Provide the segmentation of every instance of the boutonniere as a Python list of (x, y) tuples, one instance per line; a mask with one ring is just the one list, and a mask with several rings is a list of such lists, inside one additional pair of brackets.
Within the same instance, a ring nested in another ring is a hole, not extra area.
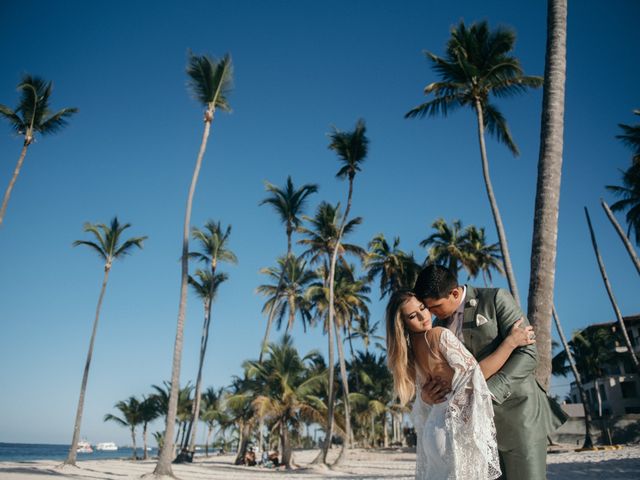
[(476, 326), (480, 326), (488, 322), (487, 318), (480, 314), (479, 314), (477, 315), (476, 316)]
[(477, 300), (472, 298), (473, 299), (468, 300), (466, 304), (466, 306), (472, 307), (476, 307), (477, 305)]

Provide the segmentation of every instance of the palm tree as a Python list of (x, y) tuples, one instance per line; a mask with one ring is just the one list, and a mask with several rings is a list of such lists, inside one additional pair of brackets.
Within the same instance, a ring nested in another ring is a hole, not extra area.
[(302, 256), (298, 257), (292, 254), (285, 257), (279, 257), (277, 266), (261, 269), (260, 273), (266, 274), (274, 282), (270, 284), (264, 284), (257, 287), (257, 292), (266, 296), (267, 300), (264, 305), (262, 311), (270, 311), (277, 320), (277, 328), (280, 329), (284, 317), (288, 312), (288, 317), (285, 332), (289, 332), (293, 325), (297, 313), (301, 317), (304, 330), (311, 319), (310, 306), (305, 297), (307, 286), (316, 279), (316, 273), (307, 268), (307, 263)]
[(538, 381), (547, 391), (550, 383), (552, 350), (551, 343), (551, 312), (554, 301), (554, 293), (559, 205), (562, 165), (566, 68), (567, 0), (549, 0), (547, 12), (547, 32), (545, 69), (541, 123), (541, 134), (532, 243), (530, 277), (528, 297), (528, 318), (535, 329), (538, 360), (536, 375)]
[(205, 445), (205, 455), (209, 457), (209, 446), (211, 442), (211, 435), (216, 423), (221, 424), (226, 420), (222, 405), (222, 401), (225, 390), (224, 388), (215, 389), (210, 387), (202, 393), (202, 420), (207, 424), (207, 435)]
[(622, 315), (615, 298), (610, 284), (602, 258), (600, 254), (596, 238), (593, 229), (587, 207), (584, 207), (587, 222), (594, 250), (604, 284), (618, 322), (626, 347), (636, 370), (640, 375), (640, 365), (629, 338), (628, 334)]
[(401, 288), (412, 288), (420, 268), (413, 257), (413, 254), (407, 254), (399, 248), (400, 238), (396, 236), (391, 247), (382, 233), (378, 233), (368, 244), (368, 251), (366, 255), (364, 265), (368, 272), (368, 280), (373, 281), (377, 275), (380, 277), (380, 300), (386, 296)]
[[(349, 339), (361, 339), (362, 342), (365, 348), (365, 352), (368, 353), (369, 346), (372, 340), (377, 340), (376, 346), (383, 349), (385, 348), (383, 344), (385, 338), (376, 334), (380, 322), (370, 323), (368, 316), (361, 316), (356, 323), (356, 327), (352, 329)], [(352, 350), (352, 358), (353, 356), (353, 348)]]
[(211, 310), (220, 284), (228, 279), (227, 273), (214, 273), (216, 268), (212, 268), (211, 272), (199, 269), (195, 272), (195, 278), (189, 275), (189, 282), (198, 297), (203, 301), (204, 313), (203, 329), (202, 331), (198, 370), (196, 384), (196, 389), (195, 398), (193, 404), (192, 416), (186, 438), (190, 440), (189, 442), (188, 451), (193, 452), (195, 448), (196, 434), (196, 430), (200, 409), (202, 382), (202, 374), (208, 341), (211, 318)]
[(190, 53), (187, 71), (190, 80), (189, 86), (195, 98), (205, 107), (204, 120), (204, 131), (189, 190), (183, 228), (181, 266), (181, 281), (179, 307), (175, 342), (173, 356), (171, 382), (172, 387), (168, 409), (165, 441), (159, 455), (158, 461), (154, 470), (154, 475), (172, 475), (171, 463), (174, 447), (172, 438), (178, 403), (180, 370), (183, 345), (183, 335), (187, 300), (189, 237), (190, 221), (194, 193), (207, 144), (208, 137), (215, 113), (218, 109), (229, 111), (228, 95), (232, 79), (232, 68), (231, 59), (228, 54), (218, 61), (206, 55), (197, 56)]
[(134, 247), (142, 248), (146, 236), (130, 238), (122, 242), (122, 233), (132, 225), (130, 224), (120, 224), (116, 216), (109, 225), (85, 223), (83, 230), (95, 236), (95, 241), (78, 240), (73, 243), (73, 247), (81, 245), (87, 246), (100, 256), (104, 261), (104, 275), (101, 290), (98, 301), (87, 355), (82, 380), (74, 427), (70, 450), (64, 465), (76, 465), (77, 447), (79, 440), (86, 389), (100, 313), (110, 271), (114, 260), (122, 258), (131, 253)]
[(465, 266), (471, 278), (475, 278), (478, 274), (482, 274), (485, 286), (492, 281), (492, 270), (496, 271), (500, 274), (504, 274), (502, 256), (500, 252), (500, 247), (498, 243), (488, 244), (487, 241), (484, 227), (480, 228), (471, 225), (465, 228), (464, 237), (464, 244), (463, 248), (466, 253), (467, 261), (466, 259)]
[(247, 362), (246, 366), (248, 374), (253, 377), (261, 386), (262, 393), (257, 396), (253, 402), (253, 406), (258, 416), (266, 418), (274, 421), (273, 429), (279, 429), (283, 464), (287, 469), (291, 468), (292, 456), (292, 451), (290, 443), (290, 429), (297, 429), (302, 418), (316, 422), (322, 422), (322, 414), (318, 407), (319, 399), (317, 394), (326, 379), (326, 372), (310, 374), (306, 364), (319, 353), (313, 352), (301, 358), (292, 343), (291, 337), (285, 334), (280, 342), (269, 346), (269, 356), (263, 363), (257, 362)]
[[(271, 195), (263, 200), (260, 205), (266, 204), (271, 205), (280, 217), (280, 219), (285, 225), (287, 240), (287, 255), (292, 254), (292, 237), (293, 231), (299, 227), (301, 223), (300, 217), (304, 209), (306, 203), (307, 197), (313, 193), (317, 192), (318, 188), (317, 184), (305, 184), (297, 190), (294, 186), (290, 175), (288, 176), (286, 184), (282, 189), (268, 182), (265, 182), (265, 188)], [(270, 331), (275, 313), (275, 304), (273, 304), (269, 312), (265, 335), (262, 343), (259, 361), (262, 361), (263, 354), (267, 346)]]
[(626, 236), (631, 237), (631, 231), (635, 234), (636, 245), (640, 245), (640, 163), (636, 162), (622, 173), (622, 186), (616, 186), (612, 185), (605, 187), (621, 199), (611, 205), (611, 209), (615, 212), (621, 211), (626, 213), (626, 220), (628, 228)]
[(427, 258), (425, 263), (434, 263), (446, 266), (456, 276), (460, 267), (466, 265), (468, 260), (465, 249), (466, 241), (466, 236), (460, 220), (454, 220), (450, 226), (444, 219), (439, 218), (431, 226), (437, 231), (421, 241), (420, 246), (424, 248), (429, 248)]
[[(190, 441), (188, 450), (192, 453), (195, 446), (196, 433), (200, 406), (200, 398), (202, 386), (202, 371), (208, 343), (212, 306), (218, 286), (229, 278), (225, 273), (221, 275), (217, 273), (218, 262), (225, 262), (237, 264), (237, 257), (228, 247), (231, 230), (231, 225), (224, 229), (219, 222), (209, 221), (205, 224), (204, 231), (197, 228), (192, 228), (192, 237), (197, 241), (201, 248), (201, 252), (190, 252), (189, 257), (203, 263), (208, 267), (210, 271), (200, 271), (195, 274), (200, 280), (200, 284), (189, 275), (189, 281), (196, 293), (203, 301), (205, 312), (204, 318), (195, 395), (192, 417), (186, 437)], [(203, 291), (201, 287), (206, 287), (208, 291)], [(186, 448), (187, 444), (182, 446)]]
[(295, 229), (299, 227), (301, 223), (301, 216), (304, 210), (307, 199), (310, 195), (318, 191), (318, 185), (314, 184), (305, 184), (296, 190), (292, 181), (291, 176), (288, 176), (285, 186), (281, 188), (268, 182), (265, 182), (265, 188), (270, 195), (261, 201), (260, 205), (271, 205), (279, 216), (281, 221), (285, 225), (287, 240), (287, 254), (292, 253), (292, 235)]
[(238, 465), (243, 463), (250, 440), (252, 430), (255, 424), (255, 417), (252, 403), (255, 399), (257, 395), (255, 391), (256, 387), (256, 382), (248, 376), (247, 365), (243, 365), (244, 371), (243, 377), (234, 376), (231, 384), (229, 388), (229, 393), (225, 398), (223, 402), (225, 411), (232, 423), (237, 425), (238, 435), (237, 454), (233, 464)]
[(103, 421), (112, 421), (122, 426), (129, 428), (131, 433), (133, 451), (132, 454), (132, 459), (135, 460), (137, 459), (136, 451), (137, 453), (135, 431), (136, 426), (143, 422), (143, 417), (141, 409), (141, 402), (132, 395), (127, 401), (121, 401), (115, 404), (115, 408), (121, 412), (122, 416), (120, 417), (110, 414), (106, 414)]
[[(624, 133), (615, 136), (622, 141), (622, 142), (633, 150), (632, 163), (637, 164), (640, 160), (640, 124), (631, 125), (619, 124)], [(640, 110), (633, 110), (634, 115), (640, 115)]]
[(440, 77), (440, 81), (427, 85), (424, 90), (426, 95), (433, 94), (435, 98), (410, 110), (404, 117), (409, 118), (442, 115), (447, 116), (449, 112), (459, 107), (471, 107), (476, 114), (483, 175), (504, 261), (506, 274), (511, 292), (518, 303), (520, 304), (517, 286), (509, 253), (506, 235), (491, 182), (485, 143), (485, 128), (500, 142), (505, 144), (514, 155), (518, 155), (519, 151), (511, 135), (504, 116), (490, 100), (491, 95), (498, 97), (505, 97), (523, 93), (529, 88), (536, 88), (542, 86), (542, 78), (525, 75), (517, 58), (511, 55), (515, 41), (515, 32), (501, 27), (491, 32), (486, 21), (473, 24), (469, 28), (461, 21), (459, 25), (453, 28), (447, 46), (445, 56), (441, 57), (426, 51), (427, 58), (431, 61), (434, 70)]
[(624, 245), (638, 273), (640, 274), (640, 260), (636, 252), (633, 247), (629, 238), (624, 231), (615, 217), (608, 204), (601, 197), (601, 205), (611, 223)]
[(67, 119), (77, 112), (77, 108), (72, 107), (64, 108), (54, 113), (49, 110), (49, 101), (53, 88), (53, 84), (38, 77), (28, 75), (23, 76), (16, 89), (20, 92), (20, 99), (16, 110), (0, 103), (0, 115), (8, 120), (14, 130), (24, 138), (22, 150), (8, 186), (5, 192), (0, 210), (0, 227), (2, 224), (11, 194), (21, 169), (29, 146), (33, 143), (36, 133), (43, 135), (55, 134), (67, 125)]
[[(335, 268), (335, 263), (338, 257), (342, 258), (347, 252), (363, 257), (365, 253), (364, 249), (355, 245), (342, 243), (342, 238), (353, 231), (355, 227), (361, 223), (362, 219), (358, 217), (348, 221), (346, 215), (349, 209), (353, 178), (349, 172), (346, 172), (350, 179), (350, 193), (347, 210), (342, 218), (340, 214), (339, 205), (335, 207), (323, 201), (319, 206), (313, 218), (303, 217), (311, 224), (311, 228), (301, 227), (297, 230), (306, 237), (297, 242), (307, 247), (302, 255), (310, 257), (311, 264), (323, 261), (325, 266), (332, 264), (334, 269), (329, 268), (329, 274), (325, 280), (325, 284), (329, 290), (329, 305), (333, 304), (334, 277), (330, 274)], [(327, 424), (325, 428), (325, 439), (320, 453), (314, 461), (325, 463), (331, 441), (334, 412), (335, 392), (333, 386), (333, 372), (332, 367), (334, 363), (332, 329), (328, 327), (327, 331), (329, 340), (328, 345), (329, 381), (329, 396), (327, 412)], [(333, 308), (331, 305), (330, 310), (329, 326), (333, 324)], [(345, 170), (346, 164), (341, 171)], [(361, 132), (363, 137), (365, 132)]]
[[(570, 369), (574, 376), (581, 400), (583, 404), (585, 412), (585, 438), (582, 449), (591, 448), (593, 445), (591, 435), (591, 421), (592, 421), (590, 404), (584, 388), (580, 374), (578, 370), (568, 342), (567, 341), (561, 324), (555, 308), (553, 306), (552, 311), (554, 321), (563, 346), (563, 351), (565, 355), (562, 362), (564, 368), (565, 359), (569, 363)], [(563, 367), (563, 372), (567, 372), (566, 371)]]
[(157, 404), (153, 396), (144, 396), (140, 404), (140, 419), (143, 426), (143, 458), (144, 460), (148, 459), (147, 438), (148, 424), (159, 416), (160, 412), (157, 407)]

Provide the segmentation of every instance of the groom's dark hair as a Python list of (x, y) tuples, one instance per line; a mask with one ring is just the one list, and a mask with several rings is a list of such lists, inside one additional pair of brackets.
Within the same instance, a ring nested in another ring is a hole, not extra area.
[(414, 292), (417, 298), (422, 299), (428, 298), (439, 299), (447, 297), (454, 288), (458, 287), (457, 277), (447, 268), (440, 265), (431, 264), (422, 269), (418, 276), (414, 289)]

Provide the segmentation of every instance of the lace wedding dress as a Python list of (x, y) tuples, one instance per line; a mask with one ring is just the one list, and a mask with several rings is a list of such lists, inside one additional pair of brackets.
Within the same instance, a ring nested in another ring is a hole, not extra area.
[(412, 416), (417, 435), (417, 457), (416, 480), (493, 480), (501, 475), (494, 422), (491, 396), (478, 363), (465, 347), (451, 331), (443, 329), (438, 343), (439, 351), (443, 358), (454, 371), (451, 392), (442, 403), (431, 406), (423, 402), (420, 395), (422, 386), (425, 382), (424, 375), (418, 367), (417, 392), (412, 411)]

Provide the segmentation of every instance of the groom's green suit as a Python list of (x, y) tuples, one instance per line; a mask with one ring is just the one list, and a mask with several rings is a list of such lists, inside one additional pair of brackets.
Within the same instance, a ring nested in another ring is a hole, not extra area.
[[(497, 433), (497, 439), (504, 475), (507, 480), (532, 480), (545, 479), (547, 435), (564, 423), (567, 417), (557, 404), (549, 398), (537, 382), (534, 375), (537, 351), (535, 344), (517, 348), (499, 371), (486, 381), (494, 399), (494, 417)], [(507, 335), (515, 322), (524, 317), (523, 327), (530, 324), (507, 290), (500, 289), (478, 288), (467, 286), (466, 291), (462, 329), (463, 343), (479, 362), (496, 349)], [(442, 321), (437, 320), (434, 325), (445, 326)]]

